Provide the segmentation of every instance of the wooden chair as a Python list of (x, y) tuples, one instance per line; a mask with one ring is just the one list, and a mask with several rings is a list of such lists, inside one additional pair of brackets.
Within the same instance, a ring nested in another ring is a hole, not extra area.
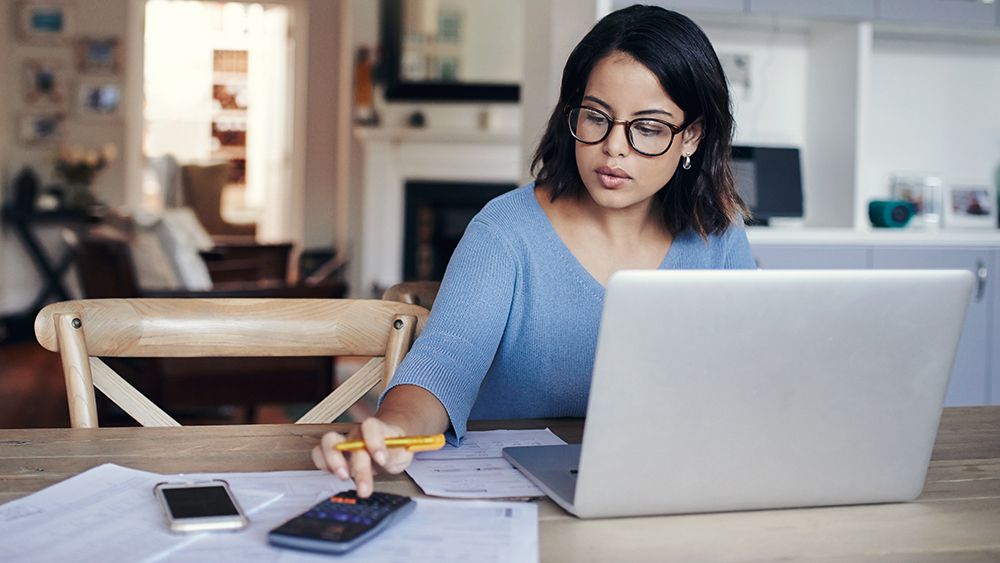
[(108, 367), (99, 357), (250, 357), (348, 355), (372, 357), (366, 364), (298, 420), (297, 424), (331, 422), (371, 389), (386, 386), (427, 319), (428, 311), (418, 306), (378, 300), (329, 299), (103, 299), (66, 301), (48, 305), (36, 316), (35, 334), (42, 347), (60, 354), (66, 382), (71, 424), (75, 428), (97, 428), (95, 386), (143, 426), (179, 426), (178, 422)]
[(440, 287), (440, 282), (434, 281), (418, 281), (414, 282), (402, 282), (394, 285), (385, 290), (382, 296), (383, 300), (397, 301), (399, 302), (421, 306), (430, 309), (432, 306)]
[(202, 166), (193, 164), (181, 166), (181, 181), (185, 203), (192, 208), (205, 229), (214, 237), (229, 237), (229, 240), (240, 239), (252, 241), (256, 234), (256, 225), (232, 223), (223, 218), (221, 210), (222, 193), (229, 179), (231, 165), (227, 162)]

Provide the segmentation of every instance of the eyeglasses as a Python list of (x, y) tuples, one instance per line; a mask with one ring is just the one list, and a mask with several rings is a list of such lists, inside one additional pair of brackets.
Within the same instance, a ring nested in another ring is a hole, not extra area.
[(643, 118), (632, 120), (616, 120), (602, 110), (585, 106), (567, 107), (566, 113), (571, 134), (579, 142), (592, 145), (604, 141), (610, 133), (615, 124), (624, 124), (627, 140), (632, 149), (645, 156), (660, 156), (668, 151), (676, 134), (680, 133), (684, 128), (654, 118)]

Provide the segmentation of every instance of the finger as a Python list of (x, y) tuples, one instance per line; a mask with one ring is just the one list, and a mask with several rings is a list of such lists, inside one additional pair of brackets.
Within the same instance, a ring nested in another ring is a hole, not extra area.
[(385, 444), (385, 439), (383, 423), (379, 420), (375, 418), (367, 418), (361, 425), (360, 430), (368, 451), (379, 466), (384, 465), (388, 460), (388, 453)]
[(398, 474), (405, 470), (412, 462), (414, 454), (401, 448), (399, 453), (393, 453), (387, 463), (382, 466), (387, 473), (394, 474)]
[(326, 467), (316, 464), (321, 469), (326, 469), (342, 480), (348, 480), (350, 477), (348, 464), (343, 454), (335, 449), (335, 445), (345, 440), (344, 436), (335, 432), (328, 432), (322, 438), (318, 453)]
[(365, 498), (369, 496), (373, 489), (373, 478), (370, 454), (365, 450), (357, 450), (351, 454), (350, 459), (351, 474), (354, 479), (358, 497)]

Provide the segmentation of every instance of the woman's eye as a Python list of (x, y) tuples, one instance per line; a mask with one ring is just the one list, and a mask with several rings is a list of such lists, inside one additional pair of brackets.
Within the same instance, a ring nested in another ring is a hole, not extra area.
[(602, 124), (606, 122), (606, 118), (602, 115), (597, 113), (589, 112), (585, 115), (588, 122), (598, 124)]
[(666, 128), (661, 125), (653, 123), (639, 123), (634, 126), (635, 130), (642, 135), (647, 136), (656, 136), (664, 134)]

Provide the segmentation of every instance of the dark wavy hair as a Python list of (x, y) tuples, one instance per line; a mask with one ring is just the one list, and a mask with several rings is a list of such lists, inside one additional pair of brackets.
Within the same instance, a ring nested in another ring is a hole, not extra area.
[(657, 76), (663, 88), (685, 113), (684, 127), (700, 119), (704, 135), (698, 149), (691, 157), (692, 168), (685, 170), (679, 166), (673, 178), (653, 196), (666, 228), (673, 236), (691, 227), (703, 237), (723, 232), (733, 223), (750, 216), (748, 209), (736, 191), (731, 162), (731, 147), (734, 123), (726, 78), (716, 53), (702, 30), (686, 16), (660, 7), (635, 5), (612, 13), (601, 19), (573, 50), (564, 67), (559, 100), (552, 113), (532, 160), (531, 167), (537, 183), (551, 186), (552, 201), (561, 196), (578, 194), (584, 187), (575, 161), (574, 142), (566, 121), (565, 108), (580, 105), (592, 69), (600, 60), (614, 52), (625, 53), (646, 67)]

